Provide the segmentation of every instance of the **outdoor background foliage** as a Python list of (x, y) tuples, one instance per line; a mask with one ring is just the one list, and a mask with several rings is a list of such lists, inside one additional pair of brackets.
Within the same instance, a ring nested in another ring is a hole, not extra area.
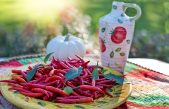
[[(6, 57), (26, 54), (39, 53), (44, 52), (47, 42), (57, 34), (64, 33), (66, 26), (71, 33), (76, 35), (84, 39), (86, 44), (92, 47), (92, 44), (98, 44), (97, 36), (98, 28), (98, 19), (102, 16), (110, 12), (111, 8), (112, 0), (70, 0), (72, 4), (66, 3), (66, 0), (58, 0), (58, 12), (56, 8), (51, 12), (52, 9), (45, 8), (45, 10), (37, 9), (36, 5), (33, 4), (27, 5), (35, 0), (22, 0), (1, 0), (0, 3), (0, 57)], [(169, 1), (165, 0), (118, 0), (120, 1), (131, 2), (136, 3), (141, 6), (142, 10), (142, 15), (140, 19), (136, 23), (135, 29), (135, 33), (130, 53), (130, 57), (135, 57), (154, 58), (169, 62)], [(127, 9), (127, 15), (134, 15), (135, 11), (131, 9)], [(23, 4), (28, 6), (26, 9), (21, 9), (24, 7)], [(37, 10), (33, 10), (35, 6)], [(97, 49), (100, 47), (93, 47)], [(22, 1), (27, 1), (25, 3)], [(41, 0), (42, 2), (45, 0)], [(43, 5), (46, 3), (45, 1)]]

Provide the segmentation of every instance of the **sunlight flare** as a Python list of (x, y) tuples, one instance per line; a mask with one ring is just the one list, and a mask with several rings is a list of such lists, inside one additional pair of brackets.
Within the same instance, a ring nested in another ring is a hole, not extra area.
[(22, 13), (25, 13), (27, 16), (28, 17), (33, 20), (46, 21), (51, 21), (55, 20), (61, 11), (68, 7), (74, 6), (74, 2), (71, 0), (19, 0), (18, 3), (18, 4), (21, 8)]

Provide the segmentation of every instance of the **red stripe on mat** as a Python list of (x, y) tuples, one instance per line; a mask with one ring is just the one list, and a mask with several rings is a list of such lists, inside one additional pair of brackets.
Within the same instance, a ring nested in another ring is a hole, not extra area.
[(142, 106), (129, 101), (127, 101), (127, 103), (131, 108), (133, 105), (134, 108), (141, 109), (169, 109), (169, 106)]

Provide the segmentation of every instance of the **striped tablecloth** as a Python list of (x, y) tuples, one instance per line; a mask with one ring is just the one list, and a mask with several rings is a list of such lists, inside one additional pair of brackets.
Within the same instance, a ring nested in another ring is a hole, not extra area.
[[(128, 80), (132, 82), (133, 86), (132, 94), (131, 95), (124, 104), (117, 108), (118, 109), (169, 109), (169, 76), (163, 74), (159, 72), (156, 72), (138, 65), (134, 64), (130, 62), (127, 62), (127, 66), (126, 64), (124, 75), (125, 74)], [(5, 61), (1, 62), (0, 63), (0, 73), (2, 76), (3, 72), (5, 72), (11, 69), (12, 68), (21, 66), (36, 62), (38, 62), (42, 61), (44, 57), (41, 55), (30, 55), (28, 56), (23, 56), (11, 58)], [(14, 106), (4, 99), (2, 95), (0, 95), (0, 109), (18, 109), (18, 108)], [(96, 59), (99, 60), (99, 57), (95, 55), (88, 55), (87, 57), (92, 59)]]

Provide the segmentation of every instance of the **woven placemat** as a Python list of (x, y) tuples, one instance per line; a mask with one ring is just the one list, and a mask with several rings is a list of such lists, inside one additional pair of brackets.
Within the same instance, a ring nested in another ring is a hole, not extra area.
[[(133, 88), (131, 96), (130, 96), (124, 104), (117, 108), (118, 109), (169, 109), (169, 76), (163, 74), (141, 66), (130, 62), (127, 62), (124, 73), (127, 79), (133, 84)], [(0, 62), (0, 75), (3, 71), (4, 72), (13, 68), (25, 65), (36, 62), (40, 62), (44, 59), (44, 55), (40, 54), (36, 55), (31, 55), (16, 57), (11, 58), (2, 62)], [(1, 95), (0, 97), (0, 109), (17, 109), (17, 108), (4, 99)], [(94, 59), (99, 60), (99, 56), (90, 54), (86, 57)]]

